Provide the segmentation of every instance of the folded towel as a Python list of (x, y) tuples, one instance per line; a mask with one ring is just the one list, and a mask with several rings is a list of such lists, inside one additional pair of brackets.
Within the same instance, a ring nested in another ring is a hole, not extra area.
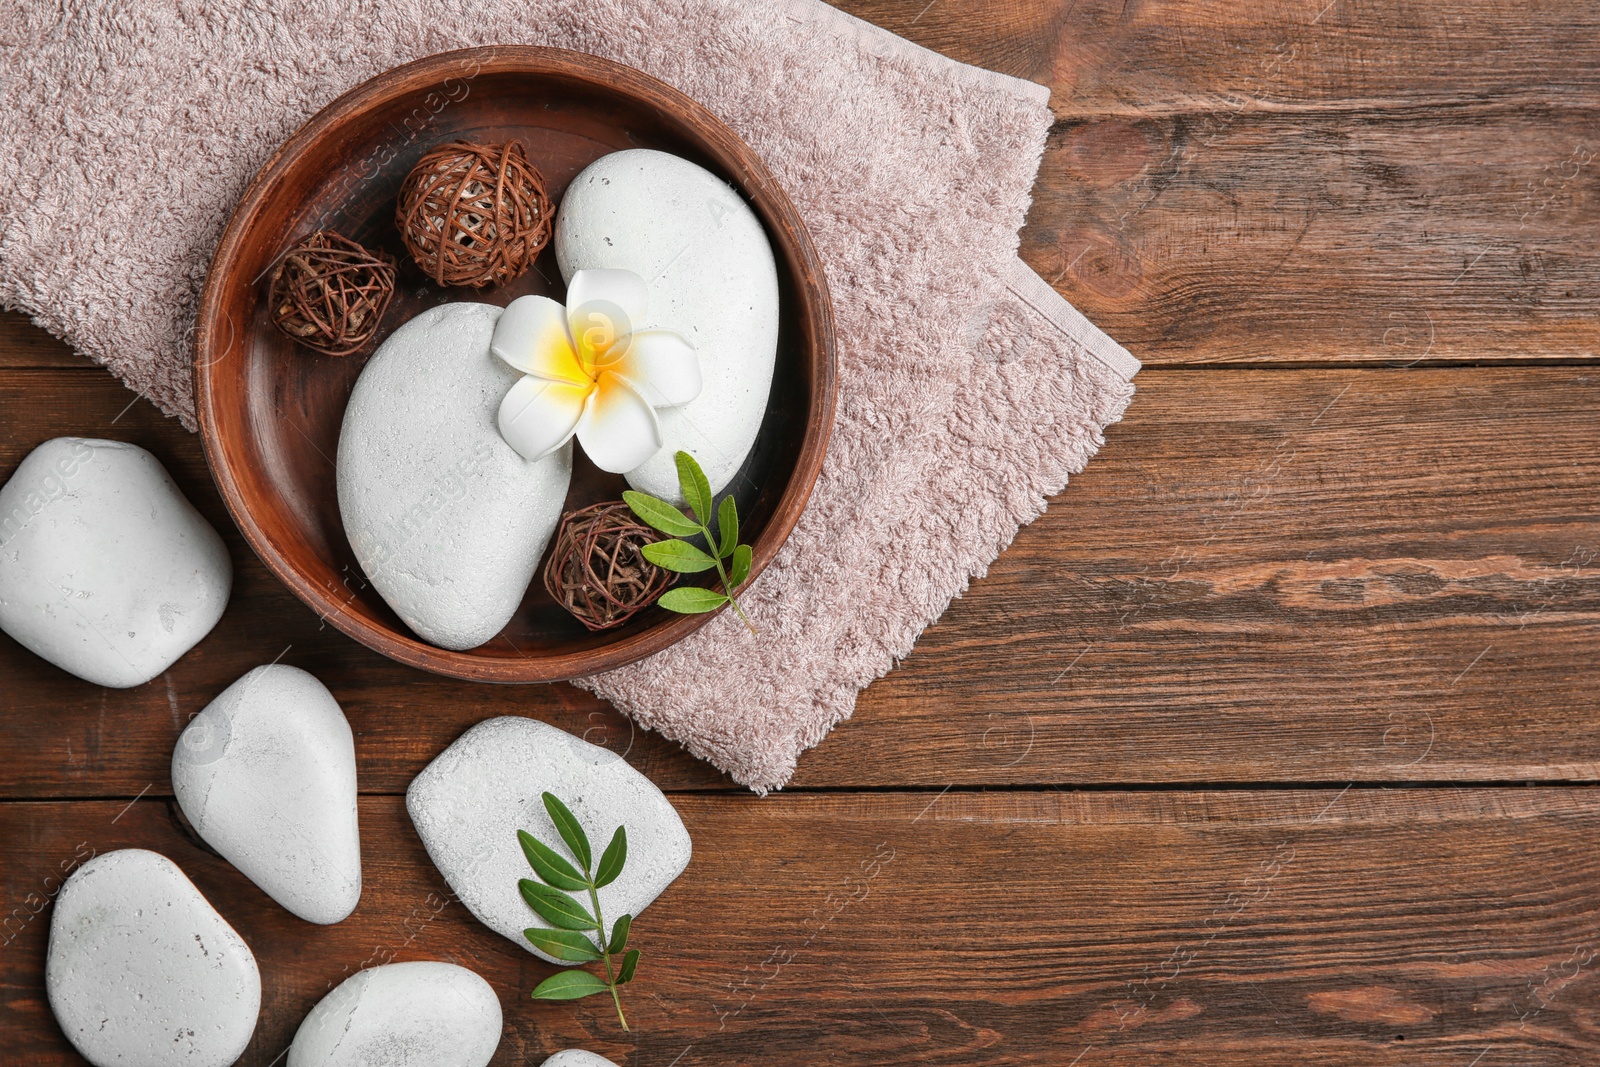
[(707, 105), (754, 147), (791, 195), (815, 240), (833, 297), (839, 336), (839, 406), (828, 457), (809, 507), (776, 560), (740, 599), (761, 631), (754, 637), (726, 613), (674, 647), (635, 665), (579, 682), (759, 792), (784, 784), (800, 755), (852, 711), (857, 690), (883, 674), (1091, 456), (1130, 400), (1137, 361), (1089, 323), (1016, 258), (1017, 242), (1050, 119), (1045, 88), (943, 58), (813, 0), (312, 0), (282, 7), (257, 0), (19, 0), (0, 12), (0, 302), (23, 310), (193, 429), (193, 395), (185, 345), (209, 257), (239, 195), (266, 157), (310, 115), (350, 87), (396, 65), (443, 50), (495, 43), (542, 44), (586, 51), (643, 69)]

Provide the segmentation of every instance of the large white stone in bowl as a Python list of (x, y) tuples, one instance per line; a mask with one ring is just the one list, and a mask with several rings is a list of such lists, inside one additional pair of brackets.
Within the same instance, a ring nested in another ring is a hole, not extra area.
[(362, 892), (353, 733), (337, 701), (313, 675), (289, 665), (269, 665), (256, 668), (233, 683), (188, 724), (176, 743), (170, 770), (176, 797), (186, 817), (203, 839), (277, 902), (307, 922), (330, 924), (346, 918), (354, 909)]
[(60, 890), (51, 920), (45, 978), (49, 1004), (64, 1034), (94, 1067), (227, 1067), (241, 1055), (255, 1030), (262, 989), (253, 953), (173, 862), (154, 852), (130, 849), (101, 854), (77, 869)]
[(579, 1049), (568, 1049), (560, 1051), (543, 1061), (540, 1067), (618, 1067), (615, 1063), (595, 1053)]
[(522, 934), (530, 927), (549, 927), (526, 904), (517, 888), (520, 878), (536, 879), (520, 848), (516, 831), (524, 829), (562, 854), (568, 855), (544, 807), (541, 794), (547, 790), (566, 803), (586, 830), (596, 864), (618, 825), (626, 825), (629, 854), (621, 877), (598, 891), (607, 931), (622, 914), (638, 915), (687, 867), (692, 844), (679, 816), (661, 791), (619, 756), (539, 721), (515, 715), (486, 720), (469, 730), (416, 776), (407, 791), (407, 810), (433, 862), (459, 898), (480, 921), (527, 950), (553, 962), (560, 962), (534, 948)]
[(494, 1055), (502, 1033), (502, 1014), (498, 998), (485, 980), (469, 969), (443, 962), (419, 961), (390, 964), (363, 970), (345, 980), (318, 1002), (299, 1027), (287, 1055), (287, 1067), (484, 1067)]
[(773, 253), (760, 220), (736, 191), (704, 168), (674, 155), (642, 148), (603, 155), (575, 178), (562, 199), (553, 241), (564, 280), (580, 269), (625, 268), (645, 278), (649, 304), (646, 326), (676, 330), (696, 345), (703, 381), (702, 393), (687, 405), (658, 411), (664, 447), (626, 478), (633, 488), (681, 503), (673, 454), (680, 449), (693, 454), (705, 471), (713, 492), (720, 492), (739, 470), (754, 443), (766, 408), (774, 371), (779, 320), (778, 277)]
[(462, 651), (485, 643), (505, 626), (520, 603), (560, 517), (571, 475), (571, 445), (540, 461), (525, 460), (500, 438), (496, 418), (501, 400), (522, 375), (491, 354), (488, 346), (502, 308), (476, 303), (449, 303), (429, 309), (401, 326), (385, 340), (360, 374), (346, 409), (337, 452), (337, 492), (343, 524), (358, 561), (378, 592), (408, 626), (431, 644)]
[(103, 686), (124, 688), (140, 685), (158, 675), (201, 640), (222, 616), (231, 590), (232, 568), (221, 538), (185, 498), (155, 456), (134, 445), (102, 439), (58, 438), (39, 445), (0, 490), (0, 628), (29, 650), (70, 673)]

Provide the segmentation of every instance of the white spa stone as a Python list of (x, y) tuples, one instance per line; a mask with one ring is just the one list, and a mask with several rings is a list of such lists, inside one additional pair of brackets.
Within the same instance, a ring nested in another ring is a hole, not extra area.
[(553, 958), (534, 949), (522, 934), (527, 928), (549, 926), (530, 909), (517, 889), (520, 878), (536, 879), (521, 850), (516, 831), (524, 829), (565, 856), (567, 852), (544, 807), (541, 792), (549, 791), (569, 806), (587, 832), (596, 864), (619, 824), (626, 826), (628, 849), (624, 871), (616, 881), (598, 890), (607, 931), (622, 914), (637, 916), (687, 867), (692, 842), (678, 815), (661, 791), (617, 755), (535, 719), (509, 716), (487, 720), (470, 729), (426, 767), (407, 788), (407, 810), (432, 861), (459, 898), (480, 921), (527, 950), (555, 963)]
[(496, 418), (501, 400), (522, 375), (490, 353), (489, 342), (502, 309), (479, 303), (453, 303), (433, 307), (400, 326), (379, 348), (358, 377), (345, 414), (337, 453), (337, 491), (344, 527), (359, 563), (378, 592), (408, 626), (429, 642), (451, 650), (473, 649), (504, 628), (520, 603), (560, 517), (571, 474), (572, 446), (534, 463), (512, 451), (499, 434)]
[(187, 819), (206, 842), (287, 910), (311, 923), (337, 923), (353, 912), (361, 892), (355, 753), (351, 728), (335, 699), (313, 675), (289, 665), (269, 665), (256, 668), (233, 683), (190, 722), (175, 745), (171, 773), (176, 797)]
[(545, 1060), (539, 1067), (618, 1067), (613, 1062), (595, 1053), (579, 1049), (569, 1049), (558, 1052)]
[(494, 1056), (502, 1032), (502, 1013), (498, 998), (487, 982), (471, 970), (444, 962), (418, 961), (377, 966), (352, 975), (320, 1000), (300, 1025), (287, 1055), (287, 1067), (482, 1067)]
[(49, 1004), (63, 1032), (86, 1060), (98, 1067), (227, 1067), (241, 1055), (255, 1030), (261, 998), (260, 976), (253, 953), (173, 862), (154, 852), (130, 849), (101, 854), (77, 869), (60, 890), (51, 920), (45, 978)]
[(39, 445), (0, 490), (0, 628), (29, 650), (74, 675), (103, 686), (123, 688), (140, 685), (158, 675), (201, 640), (222, 616), (231, 590), (232, 568), (222, 539), (184, 497), (155, 456), (134, 445), (101, 439), (58, 438)]
[(766, 409), (774, 372), (779, 317), (778, 281), (773, 252), (759, 219), (735, 190), (699, 165), (660, 151), (636, 149), (604, 155), (579, 174), (567, 189), (557, 217), (554, 244), (564, 280), (583, 268), (619, 268), (633, 271), (646, 280), (650, 322), (632, 325), (676, 330), (697, 348), (703, 382), (701, 394), (683, 406), (658, 411), (664, 448), (626, 476), (633, 488), (681, 503), (673, 454), (680, 449), (693, 454), (705, 471), (713, 492), (720, 492), (740, 469), (756, 438)]

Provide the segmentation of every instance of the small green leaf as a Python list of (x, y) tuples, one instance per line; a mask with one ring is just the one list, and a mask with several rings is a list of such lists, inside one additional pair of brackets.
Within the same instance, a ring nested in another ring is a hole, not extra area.
[(738, 543), (739, 523), (736, 504), (732, 495), (723, 498), (718, 509), (718, 522), (720, 541), (718, 552), (719, 558), (725, 559), (733, 554)]
[(621, 953), (625, 947), (631, 925), (631, 916), (624, 914), (614, 924), (610, 940), (607, 946), (607, 952), (613, 954)]
[(684, 516), (680, 510), (667, 502), (637, 491), (629, 490), (623, 492), (624, 500), (639, 519), (658, 531), (677, 537), (691, 536), (700, 532), (700, 526)]
[(596, 873), (595, 884), (596, 889), (603, 887), (614, 881), (620, 874), (626, 861), (627, 847), (625, 828), (620, 825), (601, 857)]
[(601, 952), (585, 935), (576, 931), (529, 928), (524, 931), (525, 938), (541, 951), (560, 960), (570, 962), (589, 962), (601, 959)]
[(531, 995), (534, 999), (555, 1000), (572, 1000), (607, 991), (606, 984), (590, 972), (573, 969), (558, 972), (542, 982), (533, 990)]
[(571, 864), (526, 831), (518, 830), (518, 837), (528, 863), (541, 880), (559, 889), (580, 891), (589, 889), (589, 883)]
[(690, 454), (684, 451), (678, 451), (675, 456), (681, 491), (692, 512), (700, 521), (702, 525), (707, 525), (711, 522), (712, 506), (711, 493), (708, 480), (700, 466)]
[(632, 980), (641, 954), (639, 950), (634, 949), (627, 952), (620, 967), (616, 981), (617, 985), (626, 984)]
[(688, 542), (680, 540), (668, 540), (645, 545), (641, 551), (645, 558), (650, 562), (665, 569), (681, 573), (696, 573), (713, 568), (717, 563), (710, 555)]
[(747, 545), (738, 545), (734, 553), (729, 569), (729, 578), (732, 588), (727, 591), (734, 594), (748, 577), (752, 561), (752, 548)]
[(657, 602), (660, 607), (672, 611), (685, 614), (695, 614), (713, 611), (728, 602), (728, 597), (715, 591), (698, 587), (691, 586), (677, 588), (667, 591)]
[(591, 868), (592, 860), (589, 842), (581, 825), (576, 817), (561, 800), (551, 793), (547, 791), (542, 793), (544, 805), (558, 832), (586, 873)]
[(559, 890), (523, 878), (518, 884), (521, 894), (532, 910), (547, 922), (558, 928), (570, 930), (597, 930), (598, 925), (590, 914), (578, 901)]

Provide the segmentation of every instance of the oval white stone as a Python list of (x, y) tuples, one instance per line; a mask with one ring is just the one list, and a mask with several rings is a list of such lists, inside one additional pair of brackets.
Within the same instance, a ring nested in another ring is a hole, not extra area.
[(579, 1049), (568, 1049), (560, 1051), (543, 1061), (540, 1067), (618, 1067), (615, 1063), (595, 1053)]
[(626, 476), (633, 488), (670, 500), (681, 501), (673, 454), (680, 449), (693, 454), (705, 470), (713, 492), (720, 492), (739, 470), (756, 439), (766, 408), (775, 366), (779, 307), (778, 281), (773, 252), (759, 219), (735, 190), (699, 165), (657, 150), (633, 149), (600, 157), (573, 180), (561, 203), (553, 241), (564, 280), (583, 268), (620, 268), (644, 277), (649, 301), (648, 322), (634, 325), (672, 329), (686, 336), (697, 348), (703, 381), (701, 395), (684, 405), (658, 411), (664, 448)]
[(488, 344), (502, 309), (476, 302), (438, 305), (408, 321), (387, 338), (362, 371), (346, 408), (337, 454), (338, 499), (345, 529), (357, 558), (375, 588), (408, 626), (429, 642), (451, 650), (473, 649), (503, 629), (520, 603), (561, 513), (571, 474), (571, 445), (536, 463), (522, 458), (501, 439), (495, 419), (503, 397), (522, 375), (491, 354)]
[(0, 628), (33, 652), (66, 671), (101, 686), (135, 687), (160, 674), (204, 637), (222, 616), (231, 590), (232, 568), (221, 538), (184, 497), (155, 456), (134, 445), (101, 439), (57, 438), (37, 447), (0, 490)]
[(312, 674), (288, 665), (269, 665), (256, 668), (233, 683), (188, 724), (175, 746), (171, 770), (176, 799), (200, 836), (279, 904), (306, 921), (328, 924), (347, 918), (359, 900), (361, 884), (355, 755), (352, 731), (336, 700)]
[(131, 848), (103, 854), (84, 864), (68, 879), (57, 898), (51, 920), (45, 980), (50, 1007), (67, 1038), (95, 1067), (225, 1067), (241, 1056), (255, 1029), (262, 990), (256, 961), (247, 945), (210, 905), (176, 865), (157, 853)]
[(390, 964), (363, 970), (342, 982), (316, 1005), (300, 1025), (287, 1055), (287, 1067), (377, 1067), (381, 1065), (426, 1065), (430, 1067), (484, 1067), (494, 1055), (501, 1036), (502, 1014), (498, 998), (485, 980), (468, 969), (443, 962), (419, 961)]
[(549, 926), (528, 907), (517, 886), (520, 879), (533, 877), (518, 842), (517, 830), (525, 830), (565, 855), (564, 846), (543, 805), (542, 793), (548, 790), (568, 805), (586, 831), (596, 862), (619, 825), (626, 825), (627, 859), (621, 876), (598, 891), (607, 928), (624, 913), (636, 917), (686, 868), (691, 856), (691, 840), (674, 808), (657, 786), (615, 754), (534, 719), (507, 715), (475, 725), (436, 758), (410, 783), (406, 808), (431, 859), (461, 901), (480, 921), (525, 949), (553, 962), (560, 962), (534, 948), (523, 935), (524, 929)]

